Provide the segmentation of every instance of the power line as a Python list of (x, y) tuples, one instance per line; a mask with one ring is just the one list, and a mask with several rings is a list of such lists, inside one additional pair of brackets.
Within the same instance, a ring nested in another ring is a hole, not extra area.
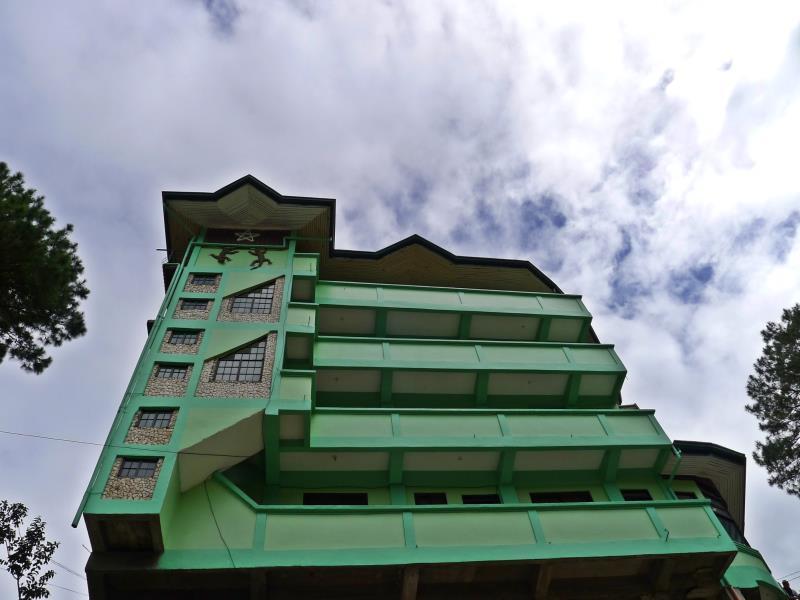
[(798, 570), (785, 575), (778, 578), (777, 579), (781, 580), (793, 575), (800, 573), (800, 570)]
[(203, 481), (203, 486), (207, 500), (210, 511), (215, 525), (218, 532), (219, 537), (226, 549), (232, 566), (235, 570), (236, 567), (231, 551), (227, 543), (224, 538), (218, 523), (213, 507), (207, 487), (207, 481)]
[(49, 587), (53, 587), (67, 591), (79, 595), (89, 597), (89, 595), (83, 592), (82, 592), (61, 586), (52, 583), (48, 583), (47, 586)]
[(129, 446), (110, 444), (50, 436), (39, 434), (35, 434), (11, 431), (7, 430), (0, 430), (0, 434), (62, 442), (81, 445), (87, 445), (106, 448), (126, 449), (132, 451), (142, 451), (153, 452), (159, 454), (176, 454), (219, 457), (230, 458), (240, 458), (244, 459), (252, 457), (250, 455), (240, 455), (186, 451), (178, 451), (163, 449), (134, 449)]
[(59, 562), (52, 558), (50, 562), (51, 562), (67, 572), (84, 580), (87, 578), (82, 574)]

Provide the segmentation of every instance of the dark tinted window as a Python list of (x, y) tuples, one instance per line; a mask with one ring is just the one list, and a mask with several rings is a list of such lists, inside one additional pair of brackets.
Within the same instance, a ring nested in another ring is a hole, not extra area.
[(678, 500), (692, 500), (697, 499), (696, 493), (689, 491), (675, 491), (675, 494)]
[(303, 493), (303, 505), (368, 505), (368, 493), (338, 493), (326, 492), (324, 493)]
[(426, 493), (414, 493), (414, 500), (416, 505), (443, 505), (447, 504), (447, 498), (445, 493), (441, 492), (428, 492)]
[(590, 492), (586, 491), (571, 491), (557, 492), (530, 492), (531, 503), (559, 503), (582, 502), (592, 502), (593, 500)]
[(495, 494), (466, 494), (462, 495), (462, 504), (499, 504), (501, 503), (499, 495)]
[(649, 501), (653, 500), (652, 496), (648, 489), (629, 489), (620, 491), (625, 501)]

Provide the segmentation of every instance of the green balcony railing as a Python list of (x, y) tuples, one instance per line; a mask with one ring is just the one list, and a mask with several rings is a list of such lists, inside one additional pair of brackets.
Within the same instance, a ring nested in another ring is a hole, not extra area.
[(483, 405), (514, 408), (609, 407), (616, 404), (626, 371), (611, 345), (522, 342), (487, 342), (431, 340), (379, 339), (320, 336), (314, 344), (313, 365), (318, 372), (317, 403), (321, 406), (350, 406), (463, 407)]
[(342, 334), (373, 335), (379, 337), (409, 337), (499, 339), (575, 342), (586, 341), (592, 317), (583, 304), (580, 296), (570, 295), (397, 285), (384, 285), (322, 281), (317, 283), (316, 300), (320, 307), (320, 332), (324, 334)]
[(592, 448), (652, 448), (669, 447), (671, 442), (657, 423), (651, 410), (610, 411), (589, 414), (579, 410), (514, 411), (499, 413), (483, 411), (449, 411), (415, 410), (393, 411), (382, 409), (363, 410), (318, 408), (311, 416), (310, 443), (311, 448), (348, 449), (371, 448), (545, 448), (549, 449)]
[(167, 531), (164, 554), (159, 561), (160, 567), (181, 560), (180, 551), (204, 547), (207, 557), (217, 556), (220, 561), (230, 560), (218, 535), (182, 521), (212, 522), (209, 506), (213, 506), (218, 529), (237, 563), (263, 566), (302, 565), (331, 566), (474, 560), (501, 560), (684, 554), (694, 552), (736, 553), (736, 547), (714, 516), (707, 500), (552, 504), (525, 504), (434, 506), (394, 505), (351, 506), (258, 505), (220, 472), (204, 488), (197, 488), (181, 496)]

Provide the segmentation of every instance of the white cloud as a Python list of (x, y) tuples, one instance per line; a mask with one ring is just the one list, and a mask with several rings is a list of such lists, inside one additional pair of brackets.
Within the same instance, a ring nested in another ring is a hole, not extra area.
[[(718, 2), (494, 4), (451, 2), (386, 3), (186, 2), (161, 3), (157, 11), (114, 2), (4, 3), (0, 8), (0, 151), (44, 193), (59, 219), (75, 223), (93, 294), (87, 305), (91, 333), (83, 340), (57, 351), (55, 366), (42, 378), (19, 375), (12, 363), (0, 369), (15, 401), (3, 421), (7, 427), (102, 440), (144, 335), (144, 323), (160, 302), (157, 248), (163, 246), (159, 206), (161, 189), (213, 190), (249, 171), (283, 193), (339, 197), (338, 245), (374, 250), (416, 231), (459, 253), (527, 258), (546, 270), (565, 290), (584, 293), (601, 339), (616, 343), (630, 373), (624, 399), (655, 408), (671, 436), (713, 440), (749, 453), (759, 432), (745, 410), (744, 380), (760, 348), (759, 329), (800, 296), (800, 255), (790, 216), (800, 208), (794, 149), (800, 124), (798, 57), (800, 10), (795, 2), (744, 5)], [(13, 492), (46, 515), (60, 538), (72, 544), (83, 535), (63, 528), (82, 492), (86, 472), (96, 453), (0, 439), (3, 474)], [(750, 462), (748, 534), (780, 574), (794, 570), (792, 534), (780, 525), (798, 519), (798, 502), (766, 487), (764, 475)], [(119, 294), (129, 287), (127, 272), (141, 273), (135, 295)], [(135, 323), (135, 341), (118, 342), (112, 333), (128, 330)], [(53, 502), (54, 485), (72, 502)], [(53, 484), (27, 475), (50, 474)], [(63, 390), (81, 389), (65, 400)]]

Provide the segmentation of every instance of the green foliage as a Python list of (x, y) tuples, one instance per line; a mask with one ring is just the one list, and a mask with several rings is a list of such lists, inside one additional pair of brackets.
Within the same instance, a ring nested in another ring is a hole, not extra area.
[(77, 245), (69, 240), (69, 235), (73, 229), (71, 224), (59, 230), (54, 227), (55, 220), (44, 207), (44, 197), (36, 194), (36, 190), (25, 188), (23, 175), (19, 173), (12, 174), (6, 163), (0, 161), (0, 235), (2, 254), (0, 261), (0, 364), (7, 354), (20, 361), (23, 369), (39, 374), (50, 365), (53, 359), (46, 355), (45, 346), (58, 346), (67, 341), (84, 334), (86, 330), (83, 314), (79, 310), (79, 301), (86, 298), (89, 292), (82, 278), (83, 266), (76, 252)]
[(36, 517), (21, 534), (20, 530), (29, 510), (22, 503), (13, 503), (3, 500), (0, 504), (0, 546), (5, 546), (6, 558), (0, 557), (0, 566), (4, 567), (16, 581), (19, 600), (30, 600), (49, 597), (50, 593), (46, 586), (55, 574), (53, 570), (41, 571), (51, 559), (59, 542), (48, 542), (45, 537), (45, 524), (40, 517)]
[(767, 434), (765, 442), (758, 442), (753, 456), (756, 462), (768, 469), (770, 485), (775, 485), (793, 495), (800, 496), (800, 303), (783, 311), (780, 323), (769, 322), (761, 333), (764, 343), (762, 355), (754, 365), (755, 373), (748, 378), (747, 392), (753, 403), (746, 406), (746, 410), (758, 418), (759, 428)]

